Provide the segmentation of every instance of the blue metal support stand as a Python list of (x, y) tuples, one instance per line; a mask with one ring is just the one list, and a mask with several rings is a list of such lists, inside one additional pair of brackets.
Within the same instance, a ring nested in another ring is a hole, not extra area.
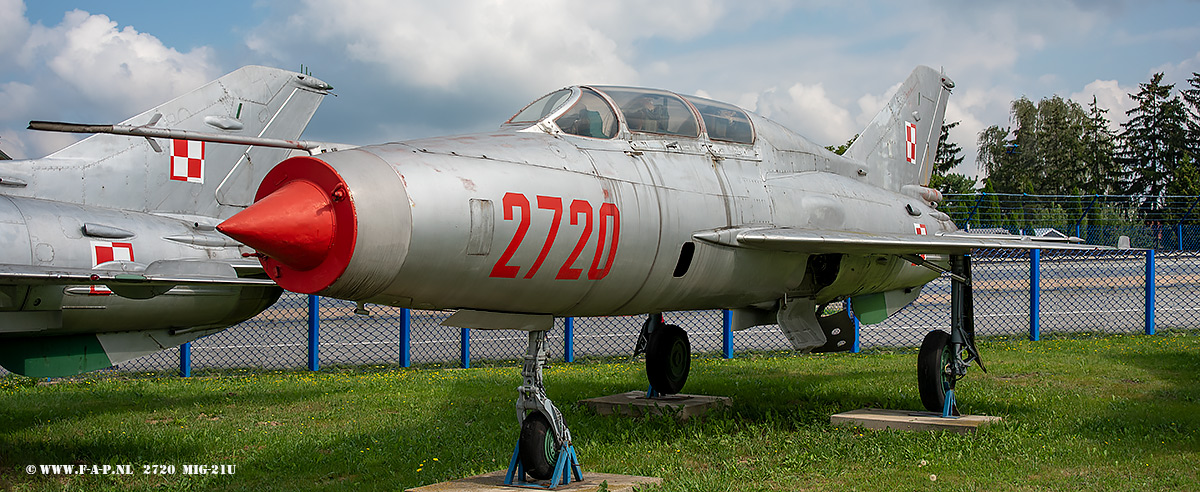
[(1145, 278), (1145, 334), (1152, 335), (1156, 334), (1155, 321), (1155, 309), (1156, 279), (1155, 254), (1155, 250), (1147, 250), (1146, 255)]
[(854, 313), (852, 309), (852, 305), (850, 299), (846, 299), (846, 308), (850, 315), (854, 325), (854, 341), (851, 349), (851, 353), (861, 353), (860, 334), (860, 321)]
[(309, 294), (308, 299), (308, 369), (311, 371), (319, 371), (319, 296)]
[(411, 313), (409, 309), (405, 308), (401, 312), (400, 347), (400, 363), (401, 367), (411, 367)]
[(470, 368), (470, 328), (461, 328), (460, 337), (460, 359), (462, 368)]
[(651, 385), (649, 385), (647, 391), (646, 398), (655, 398), (661, 396), (661, 394)]
[(722, 346), (723, 358), (728, 359), (733, 358), (733, 345), (732, 322), (733, 315), (731, 310), (723, 310)]
[(567, 317), (564, 321), (564, 361), (568, 363), (574, 362), (574, 346), (573, 342), (574, 336), (574, 317)]
[(956, 411), (956, 401), (953, 389), (948, 388), (946, 391), (943, 409), (941, 418), (957, 419), (961, 417), (955, 415)]
[(190, 342), (186, 342), (179, 347), (180, 353), (180, 359), (179, 364), (181, 377), (191, 377), (191, 347)]
[(1040, 249), (1032, 249), (1030, 252), (1030, 290), (1029, 337), (1031, 341), (1040, 341), (1040, 293), (1041, 295), (1040, 282), (1041, 273), (1040, 264)]
[(549, 482), (545, 484), (525, 481), (525, 473), (524, 466), (520, 459), (519, 441), (513, 452), (505, 478), (504, 484), (512, 486), (554, 489), (561, 485), (566, 485), (572, 482), (582, 480), (582, 471), (575, 448), (570, 443), (564, 443), (559, 450), (553, 474)]

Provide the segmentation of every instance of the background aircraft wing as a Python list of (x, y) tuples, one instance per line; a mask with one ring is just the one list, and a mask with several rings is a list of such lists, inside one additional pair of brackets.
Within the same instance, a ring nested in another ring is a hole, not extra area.
[(968, 253), (973, 249), (988, 248), (1011, 249), (1056, 249), (1071, 250), (1094, 249), (1112, 249), (1111, 247), (1082, 244), (1079, 238), (1040, 237), (1019, 235), (973, 234), (962, 232), (931, 235), (908, 235), (788, 228), (736, 228), (701, 232), (694, 235), (694, 239), (728, 246), (770, 250), (815, 253), (886, 254), (959, 254)]
[(119, 296), (137, 298), (148, 298), (162, 293), (174, 286), (186, 285), (197, 286), (274, 286), (274, 282), (267, 278), (243, 277), (238, 276), (234, 267), (228, 263), (184, 260), (163, 260), (152, 263), (143, 270), (138, 271), (82, 269), (15, 264), (0, 264), (0, 285), (105, 285)]

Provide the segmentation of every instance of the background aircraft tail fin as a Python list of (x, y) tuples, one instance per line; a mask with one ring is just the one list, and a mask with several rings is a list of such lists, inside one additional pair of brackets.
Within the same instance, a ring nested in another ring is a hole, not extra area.
[(955, 85), (944, 75), (927, 66), (918, 66), (901, 86), (885, 107), (881, 110), (847, 150), (843, 156), (865, 163), (869, 179), (879, 186), (898, 191), (905, 185), (928, 185), (950, 91)]
[[(3, 168), (29, 183), (26, 188), (11, 193), (112, 208), (225, 218), (253, 202), (255, 188), (268, 170), (291, 153), (286, 149), (157, 138), (95, 134), (46, 157)], [(262, 66), (246, 66), (192, 91), (120, 123), (126, 125), (176, 129), (210, 133), (297, 140), (331, 86), (309, 75)]]

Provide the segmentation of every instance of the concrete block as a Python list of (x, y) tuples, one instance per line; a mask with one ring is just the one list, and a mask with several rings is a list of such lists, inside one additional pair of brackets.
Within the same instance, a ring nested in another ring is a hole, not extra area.
[(730, 397), (717, 396), (680, 394), (651, 398), (647, 398), (644, 391), (633, 391), (625, 393), (581, 400), (579, 404), (589, 407), (601, 415), (616, 414), (634, 416), (666, 414), (676, 416), (682, 420), (701, 415), (715, 408), (729, 407), (733, 404)]

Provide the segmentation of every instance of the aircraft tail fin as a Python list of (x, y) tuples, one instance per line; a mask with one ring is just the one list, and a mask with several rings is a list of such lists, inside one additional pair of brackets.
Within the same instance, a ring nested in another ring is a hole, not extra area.
[(869, 179), (879, 186), (897, 191), (906, 185), (928, 186), (949, 94), (954, 85), (948, 77), (926, 66), (918, 66), (901, 86), (885, 107), (881, 110), (847, 150), (843, 156), (865, 163)]
[[(268, 170), (292, 152), (287, 149), (173, 139), (96, 134), (43, 158), (4, 167), (28, 183), (25, 190), (12, 190), (17, 194), (99, 206), (162, 213), (216, 217), (228, 216), (253, 202), (255, 188)], [(246, 66), (192, 91), (128, 119), (120, 124), (240, 136), (297, 140), (331, 86), (309, 75), (262, 66)]]

